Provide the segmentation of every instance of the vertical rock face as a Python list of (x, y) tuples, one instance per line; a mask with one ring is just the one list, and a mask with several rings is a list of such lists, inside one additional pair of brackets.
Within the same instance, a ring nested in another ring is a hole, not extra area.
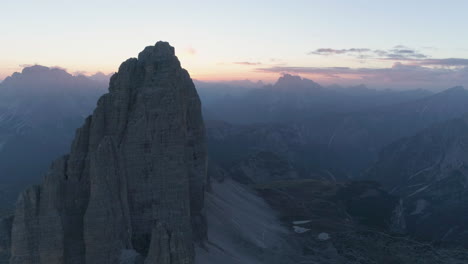
[(203, 210), (204, 190), (206, 182), (206, 155), (204, 129), (199, 98), (187, 71), (182, 69), (172, 47), (168, 43), (159, 42), (154, 46), (147, 47), (137, 56), (122, 63), (118, 72), (111, 78), (109, 92), (100, 98), (93, 114), (77, 132), (69, 154), (60, 158), (53, 163), (42, 185), (33, 187), (22, 193), (18, 201), (12, 231), (11, 264), (85, 264), (128, 263), (188, 264), (194, 261), (194, 242), (204, 239), (206, 232)]
[(13, 216), (9, 216), (0, 219), (0, 264), (10, 263), (9, 262), (10, 253), (11, 247), (11, 231), (13, 219)]

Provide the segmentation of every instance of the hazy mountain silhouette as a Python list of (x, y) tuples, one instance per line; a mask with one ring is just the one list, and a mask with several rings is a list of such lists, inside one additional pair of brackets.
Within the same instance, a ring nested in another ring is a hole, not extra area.
[(1, 208), (10, 207), (16, 199), (18, 191), (30, 184), (37, 181), (46, 170), (51, 160), (58, 155), (64, 153), (68, 150), (76, 128), (81, 124), (86, 116), (90, 114), (96, 103), (97, 98), (105, 92), (106, 82), (94, 81), (82, 76), (73, 76), (62, 69), (52, 68), (38, 65), (24, 68), (21, 73), (15, 73), (11, 76), (6, 78), (0, 85), (0, 175), (2, 179), (0, 197), (2, 203)]
[[(209, 90), (200, 90), (201, 98), (210, 98), (204, 105), (206, 119), (222, 120), (232, 123), (246, 124), (260, 122), (279, 122), (286, 123), (332, 113), (341, 113), (366, 109), (414, 100), (432, 94), (424, 90), (395, 91), (391, 90), (373, 90), (362, 86), (345, 88), (323, 87), (314, 81), (296, 76), (285, 74), (272, 85), (266, 85), (260, 88), (250, 89), (238, 89), (237, 93), (232, 92), (226, 93), (222, 86)], [(226, 96), (212, 96), (217, 93), (221, 93)]]
[[(198, 186), (198, 193), (190, 186), (194, 210), (204, 210), (192, 222), (197, 240), (193, 253), (175, 249), (172, 256), (183, 256), (186, 252), (192, 263), (208, 264), (215, 263), (257, 263), (262, 260), (274, 263), (316, 262), (333, 264), (340, 259), (355, 264), (357, 259), (380, 263), (397, 260), (406, 264), (418, 262), (436, 263), (439, 258), (449, 263), (465, 260), (468, 256), (457, 251), (435, 248), (420, 248), (419, 242), (393, 235), (395, 230), (408, 233), (419, 239), (434, 239), (463, 246), (465, 196), (464, 191), (464, 138), (467, 122), (460, 119), (443, 123), (440, 130), (430, 126), (468, 113), (468, 92), (459, 86), (436, 94), (420, 90), (407, 91), (373, 90), (364, 86), (348, 87), (323, 87), (313, 81), (285, 74), (273, 86), (245, 81), (223, 84), (199, 83), (201, 97), (208, 101), (204, 109), (209, 118), (214, 113), (226, 120), (244, 119), (238, 124), (212, 120), (206, 122), (208, 152), (210, 156), (206, 192), (200, 192), (201, 181), (190, 181)], [(11, 205), (18, 189), (37, 180), (52, 158), (68, 151), (75, 129), (91, 111), (107, 83), (105, 75), (99, 74), (92, 79), (82, 76), (72, 76), (63, 70), (33, 66), (6, 79), (0, 86), (0, 170), (2, 174), (2, 203), (6, 209)], [(128, 102), (117, 110), (103, 97), (100, 112), (88, 120), (77, 137), (71, 156), (82, 159), (80, 150), (90, 130), (95, 134), (120, 136), (130, 152), (142, 157), (178, 141), (158, 141), (167, 134), (164, 126), (175, 120), (173, 116), (162, 122), (158, 114), (147, 125), (160, 124), (147, 132), (161, 131), (161, 135), (150, 139), (159, 147), (150, 149), (148, 143), (134, 143), (135, 139), (146, 141), (138, 113), (148, 113), (137, 109), (143, 106), (130, 99), (144, 100), (143, 91), (135, 90), (136, 96), (118, 91), (122, 86), (132, 92), (133, 85), (162, 79), (166, 83), (179, 82), (192, 87), (182, 79), (165, 77), (146, 60), (154, 59), (164, 68), (183, 72), (175, 61), (163, 59), (171, 54), (153, 58), (152, 48), (136, 62), (137, 72), (132, 71), (131, 59), (114, 79), (110, 94), (115, 102)], [(15, 220), (14, 259), (20, 264), (29, 244), (21, 242), (24, 236), (35, 242), (35, 235), (27, 231), (33, 211), (43, 215), (55, 215), (49, 204), (58, 204), (62, 215), (85, 210), (84, 204), (76, 205), (77, 198), (88, 199), (87, 182), (73, 183), (75, 175), (88, 175), (87, 165), (78, 166), (65, 155), (52, 168), (44, 187), (33, 187), (21, 196), (19, 219)], [(113, 259), (121, 258), (138, 263), (143, 258), (163, 258), (165, 253), (149, 242), (149, 225), (143, 228), (139, 225), (126, 249), (109, 247)], [(92, 208), (97, 215), (103, 212), (100, 200), (105, 198), (106, 190), (116, 190), (117, 181), (103, 181), (112, 147), (94, 156), (93, 167), (94, 187), (112, 185), (99, 191), (94, 190)], [(389, 190), (389, 185), (384, 179), (391, 179), (403, 189), (411, 189), (416, 194), (400, 191), (390, 194), (373, 182), (345, 181), (362, 173), (375, 159), (382, 148), (384, 153), (371, 171), (372, 179), (381, 180)], [(0, 219), (0, 235), (8, 239), (0, 240), (1, 257), (7, 257), (10, 244), (9, 235), (12, 218)], [(119, 134), (107, 124), (124, 120), (112, 117), (131, 111), (130, 131), (119, 124)], [(56, 190), (80, 188), (85, 192), (74, 195), (56, 196), (39, 191), (50, 192), (58, 182), (61, 187)], [(89, 261), (109, 258), (89, 243)], [(147, 106), (154, 109), (174, 110), (174, 104), (162, 100)], [(188, 164), (206, 164), (200, 155), (181, 154), (176, 157), (188, 158)], [(419, 168), (443, 156), (445, 162), (432, 171)], [(129, 166), (136, 171), (131, 175), (140, 175), (145, 187), (147, 180), (152, 167), (142, 170)], [(128, 228), (115, 228), (98, 239), (114, 239), (111, 234), (127, 232)], [(168, 156), (164, 150), (153, 160), (162, 169)], [(177, 199), (162, 199), (153, 204), (187, 201), (179, 194)], [(155, 232), (162, 232), (161, 245), (170, 245), (159, 224)], [(88, 237), (107, 228), (111, 220), (106, 220), (105, 225), (88, 233)], [(179, 146), (191, 148), (202, 141), (189, 140)], [(191, 249), (189, 235), (177, 245)], [(122, 155), (120, 159), (146, 166), (133, 159), (133, 155)], [(155, 72), (159, 79), (145, 78), (146, 69)], [(52, 225), (42, 219), (37, 227), (45, 230)], [(37, 254), (45, 254), (43, 247), (51, 245), (46, 238)], [(413, 189), (412, 183), (430, 185), (424, 189)], [(28, 201), (37, 201), (41, 208), (33, 209)], [(130, 206), (134, 217), (141, 215), (135, 206)], [(407, 177), (408, 169), (416, 171), (417, 177)], [(77, 253), (67, 257), (80, 259), (85, 255)], [(87, 215), (87, 223), (101, 218)], [(177, 228), (189, 229), (188, 220)], [(112, 201), (106, 204), (114, 210), (119, 210)], [(181, 111), (177, 120), (184, 120), (184, 113), (194, 113)], [(65, 232), (85, 228), (79, 224)], [(163, 189), (171, 190), (182, 181)], [(103, 140), (103, 145), (111, 146), (110, 140)], [(451, 224), (456, 224), (454, 234), (449, 228)], [(168, 53), (167, 44), (158, 44)], [(197, 116), (195, 126), (201, 126), (201, 121)], [(107, 247), (110, 243), (98, 243), (99, 247)], [(74, 245), (67, 234), (67, 245)], [(95, 144), (92, 151), (102, 151)], [(157, 101), (165, 97), (152, 95)], [(34, 250), (27, 255), (34, 258)], [(158, 253), (147, 254), (150, 249)], [(156, 215), (164, 215), (165, 209)]]
[(401, 216), (398, 222), (401, 229), (405, 229), (416, 237), (431, 241), (435, 241), (447, 244), (462, 244), (468, 247), (468, 238), (466, 234), (468, 230), (468, 190), (467, 186), (468, 172), (468, 115), (463, 117), (444, 122), (430, 127), (413, 136), (401, 139), (389, 145), (382, 150), (376, 163), (367, 173), (367, 178), (379, 181), (386, 189), (401, 197)]
[[(441, 137), (439, 131), (419, 139), (420, 135), (398, 141), (382, 153), (392, 153), (390, 157), (405, 157), (405, 162), (383, 155), (375, 168), (383, 168), (384, 173), (375, 178), (402, 176), (393, 178), (397, 182), (406, 177), (407, 167), (415, 170), (432, 159), (426, 152), (448, 157), (443, 181), (437, 181), (439, 169), (417, 183), (432, 185), (412, 196), (402, 192), (390, 194), (372, 182), (343, 182), (348, 176), (356, 176), (372, 162), (379, 150), (389, 143), (409, 135), (414, 135), (437, 122), (460, 116), (467, 111), (468, 92), (458, 87), (433, 95), (423, 91), (375, 91), (363, 86), (344, 88), (323, 87), (312, 81), (285, 74), (275, 85), (245, 88), (233, 94), (222, 93), (236, 86), (225, 86), (221, 93), (213, 94), (217, 86), (204, 86), (209, 110), (219, 101), (241, 102), (236, 107), (244, 117), (254, 116), (243, 125), (235, 125), (222, 121), (207, 121), (207, 143), (210, 157), (206, 192), (199, 192), (204, 181), (190, 181), (197, 189), (190, 188), (190, 199), (177, 190), (177, 200), (168, 196), (150, 204), (183, 204), (190, 200), (194, 218), (176, 227), (186, 230), (192, 223), (197, 241), (192, 251), (191, 234), (184, 232), (177, 236), (179, 249), (171, 251), (172, 259), (187, 256), (191, 263), (209, 264), (213, 263), (255, 263), (266, 260), (270, 263), (335, 263), (340, 260), (355, 264), (357, 259), (379, 263), (395, 261), (407, 264), (419, 261), (436, 264), (439, 258), (448, 263), (466, 260), (468, 256), (457, 251), (435, 248), (420, 248), (419, 242), (393, 235), (393, 231), (407, 232), (417, 238), (440, 239), (441, 234), (455, 245), (463, 245), (464, 235), (452, 235), (447, 227), (456, 222), (458, 234), (463, 231), (465, 200), (455, 201), (455, 197), (464, 197), (462, 161), (465, 124), (441, 130), (454, 132)], [(162, 80), (166, 83), (178, 82), (192, 92), (190, 84), (174, 76), (169, 79), (157, 73), (163, 68), (182, 72), (174, 58), (164, 42), (159, 48), (168, 51), (161, 57), (153, 57), (152, 46), (140, 59), (127, 61), (111, 83), (111, 89), (77, 135), (71, 156), (65, 156), (54, 163), (43, 187), (32, 187), (21, 196), (13, 230), (13, 259), (20, 264), (24, 257), (34, 259), (36, 253), (47, 258), (63, 254), (54, 245), (50, 252), (44, 248), (52, 245), (53, 236), (41, 239), (42, 246), (29, 251), (29, 241), (40, 241), (31, 228), (46, 230), (57, 228), (52, 233), (56, 235), (66, 232), (64, 247), (77, 246), (71, 236), (81, 239), (81, 233), (72, 230), (86, 230), (86, 239), (102, 231), (100, 236), (85, 240), (88, 253), (67, 255), (68, 259), (82, 259), (87, 255), (87, 261), (117, 259), (138, 263), (144, 258), (165, 258), (167, 249), (162, 250), (149, 240), (153, 233), (163, 247), (169, 245), (165, 231), (169, 225), (158, 225), (149, 232), (152, 221), (133, 227), (132, 236), (124, 250), (109, 243), (91, 243), (96, 239), (115, 241), (113, 234), (125, 234), (130, 229), (108, 224), (115, 220), (120, 223), (118, 213), (104, 222), (98, 220), (121, 208), (128, 208), (136, 220), (147, 206), (115, 206), (128, 200), (117, 199), (104, 203), (112, 192), (141, 177), (140, 188), (148, 188), (147, 180), (166, 176), (150, 177), (153, 166), (143, 169), (146, 165), (119, 151), (113, 152), (112, 141), (105, 137), (100, 145), (81, 143), (98, 135), (115, 135), (124, 148), (139, 157), (148, 156), (166, 146), (167, 150), (153, 157), (159, 171), (166, 166), (167, 151), (182, 149), (171, 147), (173, 143), (189, 149), (203, 141), (161, 141), (165, 136), (174, 136), (179, 127), (173, 126), (174, 132), (166, 133), (165, 125), (175, 120), (173, 115), (163, 121), (158, 114), (142, 127), (139, 108), (145, 105), (133, 100), (146, 100), (148, 93), (139, 89), (126, 93), (119, 90), (132, 91), (133, 84)], [(79, 126), (94, 106), (97, 96), (104, 91), (103, 84), (83, 76), (74, 77), (62, 70), (35, 66), (10, 77), (0, 86), (2, 98), (0, 168), (3, 178), (3, 203), (7, 208), (19, 186), (35, 181), (53, 156), (67, 151), (75, 127)], [(119, 161), (137, 162), (122, 171), (135, 170), (127, 181), (106, 181), (102, 176), (116, 177), (115, 165), (107, 166), (111, 157), (119, 155)], [(0, 259), (8, 257), (12, 218), (0, 219), (1, 252)], [(196, 153), (188, 155), (183, 151), (176, 156), (187, 160), (187, 165), (202, 169), (204, 156)], [(153, 93), (156, 103), (146, 105), (151, 109), (164, 109), (169, 114), (178, 107)], [(140, 132), (156, 123), (160, 124), (147, 132), (160, 131), (160, 136), (150, 137), (157, 148), (149, 148), (148, 139)], [(133, 113), (127, 127), (119, 125), (117, 130), (110, 124), (126, 118), (113, 118), (127, 111)], [(87, 225), (76, 224), (68, 215), (82, 214), (87, 207), (93, 209), (84, 216)], [(93, 176), (90, 202), (86, 207), (88, 182), (73, 177), (89, 175)], [(80, 152), (82, 148), (100, 152), (90, 161)], [(129, 191), (132, 203), (137, 203), (145, 192)], [(182, 207), (159, 207), (156, 217)], [(442, 149), (439, 142), (452, 142), (459, 147)], [(146, 78), (144, 72), (153, 69), (158, 79)], [(201, 118), (197, 117), (188, 122), (201, 129)], [(154, 59), (162, 66), (156, 69), (149, 65), (147, 59)], [(178, 181), (160, 190), (172, 190), (184, 181)], [(275, 122), (249, 123), (257, 118), (266, 118)], [(59, 227), (61, 222), (49, 219), (66, 219), (66, 231)], [(54, 190), (76, 190), (68, 196)], [(39, 212), (38, 225), (31, 224), (36, 216), (30, 212)], [(197, 113), (180, 111), (177, 120), (184, 120), (185, 113)], [(110, 95), (119, 107), (118, 111), (108, 99)], [(152, 91), (159, 91), (157, 87), (142, 85)], [(55, 210), (60, 210), (61, 217), (56, 218)], [(456, 215), (459, 221), (454, 220), (447, 215)], [(104, 248), (108, 255), (95, 248)], [(428, 211), (433, 218), (425, 217)]]
[[(312, 116), (296, 121), (293, 116), (292, 121), (279, 123), (259, 123), (247, 125), (235, 125), (220, 121), (216, 122), (207, 122), (208, 136), (208, 143), (211, 150), (216, 152), (215, 159), (222, 164), (230, 163), (238, 159), (244, 158), (259, 150), (267, 150), (281, 153), (294, 163), (299, 170), (303, 170), (310, 174), (311, 169), (315, 172), (323, 171), (337, 178), (350, 177), (357, 177), (375, 160), (382, 147), (402, 137), (413, 135), (423, 129), (436, 123), (458, 117), (468, 112), (468, 92), (459, 86), (439, 93), (418, 99), (390, 105), (386, 104), (382, 106), (346, 113), (323, 114), (319, 116)], [(262, 111), (262, 107), (257, 110), (250, 110), (245, 116), (252, 116)], [(229, 151), (220, 146), (230, 145)], [(247, 111), (246, 108), (239, 108), (239, 111)]]
[(109, 74), (105, 74), (101, 72), (98, 72), (92, 75), (88, 76), (89, 79), (97, 81), (104, 82), (108, 83), (110, 79), (113, 74), (114, 73)]
[(427, 127), (439, 122), (459, 117), (468, 112), (468, 91), (460, 87), (455, 87), (430, 96), (415, 100), (393, 105), (388, 105), (352, 113), (323, 116), (310, 122), (304, 122), (303, 135), (311, 140), (322, 144), (323, 148), (338, 154), (340, 158), (334, 161), (340, 163), (346, 168), (357, 173), (369, 165), (369, 161), (374, 160), (382, 147), (402, 137), (410, 136)]

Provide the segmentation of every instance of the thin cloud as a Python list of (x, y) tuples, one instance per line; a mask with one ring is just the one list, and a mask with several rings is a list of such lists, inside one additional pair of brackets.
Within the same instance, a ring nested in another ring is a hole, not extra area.
[(468, 59), (460, 58), (447, 58), (443, 59), (428, 59), (415, 62), (414, 64), (419, 65), (423, 65), (442, 66), (468, 66)]
[(258, 62), (240, 61), (242, 62), (233, 62), (233, 64), (241, 65), (250, 66), (255, 66), (262, 65), (262, 63)]
[(398, 45), (390, 49), (384, 50), (380, 50), (365, 48), (336, 49), (330, 48), (323, 48), (317, 49), (308, 53), (310, 55), (319, 55), (323, 56), (340, 55), (345, 55), (353, 57), (360, 59), (373, 59), (396, 60), (407, 60), (427, 58), (429, 56), (415, 50), (402, 45)]
[(407, 46), (401, 45), (397, 45), (393, 48), (396, 49), (407, 49)]
[(388, 51), (380, 51), (377, 54), (383, 57), (378, 59), (402, 60), (421, 59), (429, 57), (428, 56), (428, 55), (418, 52), (415, 50), (405, 48), (401, 49), (399, 49), (395, 48)]
[(365, 48), (360, 48), (342, 49), (322, 48), (310, 52), (307, 54), (312, 55), (312, 54), (319, 55), (332, 55), (341, 54), (360, 53), (364, 53), (369, 52), (372, 50)]
[[(308, 53), (308, 54), (325, 56), (336, 55), (347, 55), (361, 60), (364, 59), (384, 60), (391, 61), (404, 61), (410, 65), (429, 66), (463, 67), (468, 66), (468, 59), (462, 58), (444, 58), (440, 59), (432, 58), (429, 55), (407, 47), (402, 45), (398, 45), (390, 49), (385, 50), (379, 49), (354, 48), (348, 49), (342, 49), (322, 48)], [(422, 49), (436, 49), (433, 47), (425, 47)]]

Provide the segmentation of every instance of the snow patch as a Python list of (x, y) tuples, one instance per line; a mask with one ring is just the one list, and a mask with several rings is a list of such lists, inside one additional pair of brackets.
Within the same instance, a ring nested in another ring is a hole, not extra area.
[(326, 241), (330, 239), (330, 235), (327, 233), (323, 232), (319, 234), (318, 233), (317, 239), (321, 241)]
[(305, 233), (311, 230), (309, 229), (298, 226), (293, 226), (294, 232), (301, 234), (301, 233)]
[(418, 193), (423, 191), (429, 187), (429, 185), (425, 186), (419, 189), (412, 193), (413, 194), (408, 195), (408, 197), (410, 197)]

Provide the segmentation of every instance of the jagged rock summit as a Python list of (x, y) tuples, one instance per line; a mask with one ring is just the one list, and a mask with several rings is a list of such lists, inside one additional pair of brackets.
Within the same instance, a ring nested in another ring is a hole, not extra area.
[(12, 230), (11, 264), (101, 264), (128, 263), (189, 264), (194, 262), (194, 243), (204, 239), (206, 231), (203, 209), (204, 192), (206, 181), (206, 161), (205, 134), (200, 101), (192, 81), (187, 71), (182, 69), (172, 47), (167, 42), (159, 42), (154, 46), (146, 47), (139, 55), (124, 62), (110, 80), (109, 92), (101, 97), (94, 112), (77, 131), (70, 153), (54, 161), (42, 184), (28, 189), (21, 194), (17, 204)]

